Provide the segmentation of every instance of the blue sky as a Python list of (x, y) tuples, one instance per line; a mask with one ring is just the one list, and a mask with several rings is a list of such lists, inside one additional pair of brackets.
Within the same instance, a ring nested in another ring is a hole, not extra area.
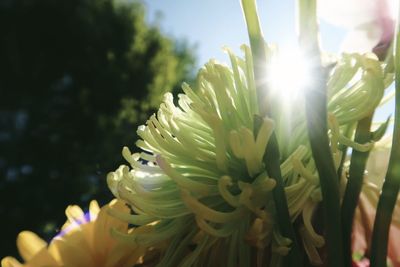
[[(223, 53), (221, 48), (226, 45), (233, 49), (236, 53), (240, 54), (240, 45), (244, 43), (248, 44), (248, 38), (239, 0), (144, 0), (147, 10), (147, 19), (152, 23), (156, 23), (160, 25), (163, 32), (176, 38), (188, 40), (189, 43), (197, 45), (197, 50), (198, 66), (201, 66), (211, 58), (224, 62), (228, 62), (227, 56)], [(282, 46), (292, 46), (296, 44), (295, 19), (295, 1), (271, 0), (257, 0), (258, 8), (261, 19), (261, 23), (266, 40), (270, 43), (276, 43)], [(327, 51), (338, 53), (341, 41), (346, 34), (344, 30), (327, 24), (322, 21), (320, 27), (322, 48)], [(377, 117), (380, 120), (384, 120), (393, 109), (393, 100), (392, 104), (385, 107), (378, 112)], [(156, 14), (162, 13), (161, 17)]]
[[(248, 42), (246, 29), (241, 9), (239, 0), (145, 0), (148, 12), (148, 18), (150, 22), (155, 22), (157, 11), (163, 14), (159, 22), (164, 32), (178, 38), (184, 38), (198, 45), (197, 52), (200, 66), (210, 58), (216, 58), (220, 60), (227, 61), (221, 49), (222, 46), (227, 45), (235, 51), (239, 51), (240, 45)], [(295, 24), (295, 1), (263, 0), (265, 1), (258, 1), (258, 6), (264, 33), (267, 41), (284, 45), (296, 43)], [(325, 24), (321, 25), (323, 46), (330, 51), (337, 51), (340, 41), (344, 35), (344, 31)]]

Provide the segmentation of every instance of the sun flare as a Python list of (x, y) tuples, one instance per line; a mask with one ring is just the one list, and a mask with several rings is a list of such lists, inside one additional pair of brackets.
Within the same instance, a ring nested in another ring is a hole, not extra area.
[(311, 77), (307, 61), (299, 49), (281, 49), (276, 57), (272, 58), (268, 68), (267, 69), (267, 81), (272, 92), (281, 99), (284, 103), (289, 104), (298, 99), (301, 91), (311, 84)]

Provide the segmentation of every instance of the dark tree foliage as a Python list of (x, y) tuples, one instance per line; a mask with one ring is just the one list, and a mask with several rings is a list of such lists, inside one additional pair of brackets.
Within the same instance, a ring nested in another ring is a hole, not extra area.
[(160, 103), (163, 93), (177, 89), (184, 79), (191, 77), (190, 69), (194, 64), (187, 45), (177, 45), (170, 39), (162, 35), (157, 28), (146, 24), (143, 7), (140, 3), (131, 1), (126, 2), (109, 0), (1, 0), (0, 5), (0, 211), (1, 227), (0, 256), (15, 255), (15, 239), (20, 230), (31, 230), (46, 238), (53, 236), (65, 220), (64, 210), (68, 204), (76, 204), (86, 207), (90, 199), (97, 199), (103, 204), (113, 198), (106, 187), (106, 174), (122, 164), (121, 150), (124, 145), (133, 146), (136, 139), (136, 129)]

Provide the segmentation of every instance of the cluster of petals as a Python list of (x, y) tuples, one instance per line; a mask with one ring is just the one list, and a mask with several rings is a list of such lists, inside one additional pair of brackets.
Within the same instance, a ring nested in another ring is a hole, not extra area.
[(34, 233), (29, 231), (24, 231), (19, 234), (17, 238), (17, 246), (24, 263), (19, 262), (18, 260), (12, 257), (5, 257), (1, 262), (1, 267), (42, 267), (46, 266), (57, 267), (131, 267), (138, 263), (142, 262), (145, 249), (136, 245), (124, 243), (116, 239), (111, 236), (111, 230), (115, 229), (119, 231), (126, 232), (133, 231), (133, 229), (128, 230), (128, 224), (117, 219), (108, 214), (108, 210), (112, 208), (121, 212), (129, 214), (130, 210), (121, 200), (113, 200), (108, 204), (101, 208), (96, 201), (91, 201), (89, 212), (85, 214), (80, 207), (75, 205), (69, 206), (66, 210), (66, 215), (68, 219), (57, 236), (54, 237), (49, 244)]

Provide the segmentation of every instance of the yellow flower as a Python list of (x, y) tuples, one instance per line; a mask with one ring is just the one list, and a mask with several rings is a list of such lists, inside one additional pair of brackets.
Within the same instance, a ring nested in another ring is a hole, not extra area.
[[(57, 236), (48, 244), (34, 233), (29, 231), (24, 231), (19, 234), (17, 238), (17, 246), (20, 254), (25, 263), (21, 263), (13, 257), (6, 257), (1, 262), (2, 267), (91, 267), (130, 267), (142, 260), (145, 249), (134, 244), (127, 244), (113, 238), (110, 234), (111, 229), (115, 229), (126, 233), (132, 232), (134, 229), (128, 229), (128, 224), (108, 215), (108, 210), (110, 209), (129, 214), (129, 208), (126, 207), (123, 201), (117, 200), (113, 200), (109, 204), (104, 206), (100, 209), (97, 201), (91, 201), (89, 211), (86, 215), (79, 206), (73, 205), (69, 206), (66, 210), (66, 215), (68, 219)], [(146, 228), (138, 228), (134, 231), (146, 231)]]

